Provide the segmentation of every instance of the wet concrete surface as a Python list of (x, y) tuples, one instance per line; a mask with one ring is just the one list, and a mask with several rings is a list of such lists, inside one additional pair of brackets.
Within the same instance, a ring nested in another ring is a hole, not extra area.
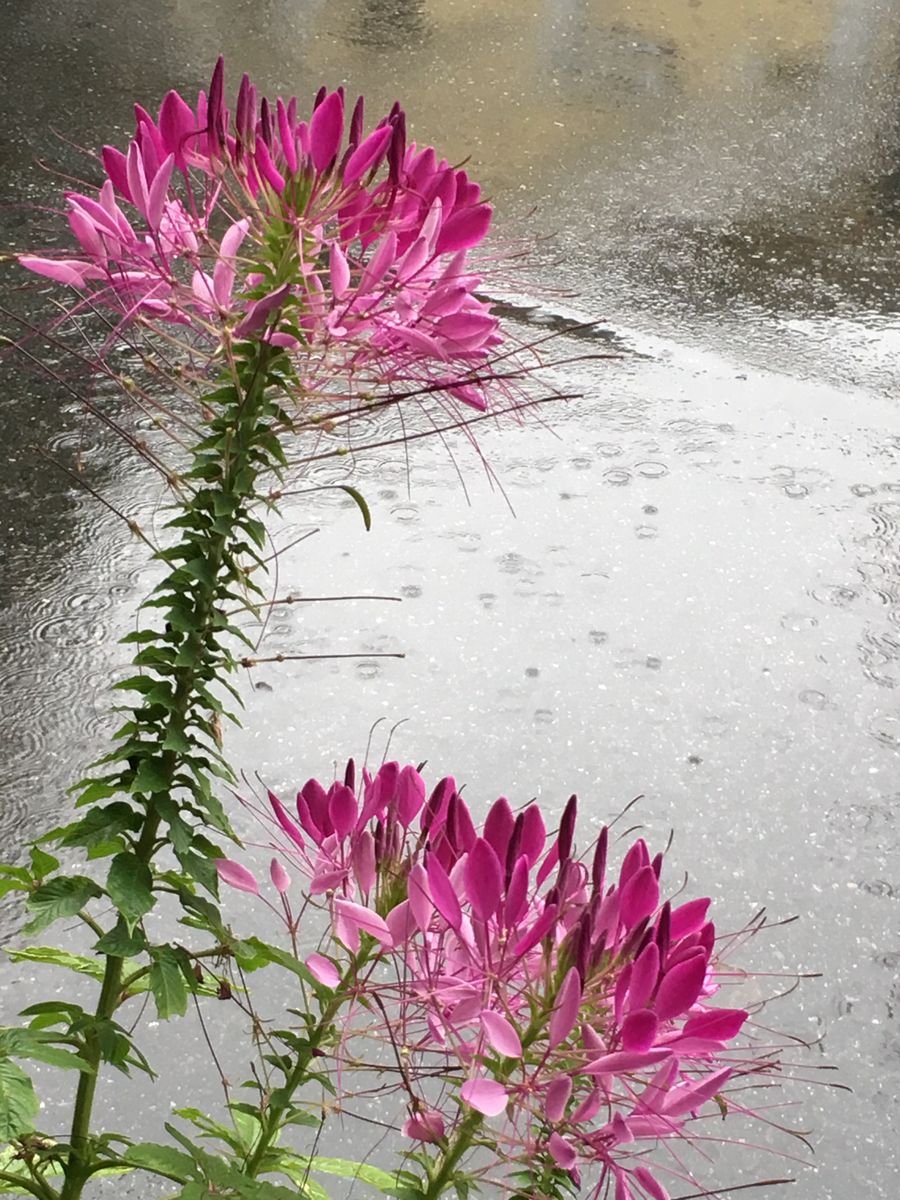
[[(246, 728), (229, 743), (234, 760), (278, 788), (297, 784), (402, 718), (392, 750), (468, 780), (471, 797), (562, 800), (576, 789), (595, 823), (641, 792), (639, 817), (660, 844), (674, 827), (673, 862), (713, 895), (724, 925), (737, 926), (763, 904), (776, 917), (801, 917), (749, 951), (757, 970), (823, 972), (766, 1014), (815, 1048), (797, 1055), (800, 1076), (835, 1063), (852, 1095), (817, 1086), (780, 1116), (814, 1132), (811, 1166), (729, 1154), (730, 1181), (797, 1173), (796, 1200), (894, 1196), (900, 1139), (900, 511), (897, 282), (900, 56), (900, 4), (875, 0), (625, 2), (217, 2), (76, 3), (0, 5), (8, 92), (0, 148), (3, 246), (49, 240), (53, 171), (83, 171), (77, 146), (124, 136), (134, 98), (151, 106), (169, 86), (200, 87), (220, 49), (233, 75), (249, 68), (263, 87), (312, 94), (322, 80), (365, 92), (373, 108), (401, 96), (418, 137), (472, 163), (496, 203), (498, 241), (549, 233), (525, 282), (495, 281), (524, 337), (571, 319), (602, 322), (570, 349), (621, 352), (620, 360), (575, 366), (555, 379), (584, 397), (542, 412), (545, 424), (484, 430), (479, 442), (503, 489), (491, 489), (474, 454), (456, 446), (469, 496), (440, 445), (421, 445), (407, 464), (383, 454), (359, 465), (376, 524), (366, 535), (355, 509), (331, 500), (287, 511), (280, 544), (315, 526), (321, 531), (280, 558), (279, 592), (397, 594), (404, 604), (358, 601), (277, 609), (263, 643), (269, 653), (363, 653), (357, 661), (259, 667), (246, 682)], [(149, 481), (55, 388), (5, 364), (0, 410), (0, 738), (5, 762), (0, 830), (11, 852), (58, 813), (67, 787), (110, 729), (105, 683), (123, 659), (115, 643), (154, 576), (114, 518), (34, 456), (34, 445), (81, 459), (104, 494), (139, 521), (159, 519)], [(201, 1068), (112, 1098), (121, 1123), (160, 1123), (168, 1087), (186, 1103)], [(31, 971), (2, 974), (4, 1017), (34, 997)], [(171, 1030), (148, 1028), (148, 1044), (171, 1056)], [(38, 304), (31, 288), (8, 299), (21, 312)], [(63, 1098), (49, 1091), (48, 1121), (63, 1119)]]

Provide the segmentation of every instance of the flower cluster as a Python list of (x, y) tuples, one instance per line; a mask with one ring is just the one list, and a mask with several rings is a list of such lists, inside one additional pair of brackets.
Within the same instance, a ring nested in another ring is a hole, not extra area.
[[(651, 1165), (646, 1151), (687, 1133), (686, 1125), (715, 1101), (723, 1113), (735, 1105), (722, 1095), (733, 1077), (762, 1071), (767, 1065), (733, 1045), (748, 1018), (747, 1010), (712, 1004), (720, 985), (717, 940), (706, 897), (675, 904), (661, 897), (662, 853), (652, 857), (643, 838), (633, 841), (614, 870), (607, 827), (601, 831), (588, 862), (575, 857), (576, 797), (571, 798), (552, 836), (536, 802), (516, 813), (501, 797), (479, 828), (451, 778), (443, 779), (427, 799), (424, 781), (416, 768), (386, 762), (374, 776), (364, 773), (357, 796), (353, 770), (327, 790), (313, 779), (296, 794), (296, 819), (271, 792), (269, 801), (283, 859), (302, 872), (304, 905), (316, 896), (329, 913), (329, 938), (305, 963), (322, 986), (339, 989), (349, 962), (364, 952), (391, 966), (382, 1002), (393, 1043), (404, 1047), (408, 1137), (450, 1156), (458, 1139), (489, 1135), (507, 1163), (528, 1165), (530, 1185), (545, 1191), (560, 1176), (573, 1186), (589, 1171), (598, 1196), (666, 1198), (666, 1178), (692, 1178), (676, 1152)], [(443, 1080), (459, 1103), (440, 1103), (417, 1089), (413, 1064), (439, 1064)], [(246, 891), (260, 892), (253, 873), (231, 860), (218, 862), (221, 880)], [(275, 858), (271, 874), (289, 915), (292, 884), (281, 858)]]
[(80, 248), (76, 257), (19, 256), (24, 267), (79, 290), (90, 307), (112, 309), (121, 324), (189, 326), (193, 337), (216, 350), (224, 340), (257, 334), (291, 353), (300, 395), (354, 385), (357, 392), (400, 382), (419, 391), (437, 391), (482, 411), (487, 405), (485, 384), (495, 376), (487, 366), (501, 342), (496, 318), (475, 291), (481, 281), (466, 259), (487, 233), (492, 213), (477, 184), (430, 149), (407, 143), (405, 115), (397, 104), (366, 134), (361, 97), (347, 120), (344, 91), (318, 92), (308, 120), (299, 119), (297, 99), (266, 101), (244, 75), (233, 115), (225, 106), (221, 58), (207, 94), (201, 91), (193, 107), (175, 91), (168, 92), (156, 117), (137, 105), (135, 134), (124, 152), (106, 145), (101, 156), (106, 179), (95, 193), (68, 193), (68, 221)]

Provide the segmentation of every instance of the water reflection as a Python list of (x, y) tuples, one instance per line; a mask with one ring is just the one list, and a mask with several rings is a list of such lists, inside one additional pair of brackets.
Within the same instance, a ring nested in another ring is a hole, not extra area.
[[(900, 511), (897, 506), (898, 184), (900, 177), (900, 5), (889, 0), (546, 0), (526, 6), (519, 0), (175, 0), (25, 4), (0, 0), (5, 118), (0, 129), (2, 245), (21, 244), (58, 181), (33, 167), (36, 157), (69, 174), (83, 171), (83, 156), (51, 134), (51, 123), (79, 142), (122, 137), (134, 98), (154, 105), (168, 86), (201, 87), (218, 50), (270, 89), (295, 89), (310, 99), (322, 80), (367, 93), (371, 113), (398, 96), (409, 101), (414, 136), (466, 156), (497, 202), (501, 236), (539, 203), (526, 228), (559, 233), (543, 254), (537, 287), (507, 309), (523, 337), (587, 320), (572, 351), (622, 353), (618, 362), (585, 364), (563, 381), (585, 397), (548, 415), (549, 430), (484, 431), (483, 445), (519, 518), (469, 468), (473, 507), (453, 487), (453, 469), (439, 447), (417, 449), (410, 472), (382, 458), (361, 465), (376, 523), (370, 536), (338, 501), (286, 514), (294, 528), (315, 520), (330, 532), (283, 560), (283, 591), (402, 594), (405, 606), (290, 609), (271, 624), (273, 647), (365, 653), (358, 661), (260, 669), (247, 681), (248, 731), (233, 743), (236, 758), (277, 786), (293, 784), (366, 735), (377, 716), (413, 718), (396, 749), (459, 771), (477, 796), (584, 793), (597, 820), (644, 790), (643, 819), (662, 840), (675, 824), (683, 857), (737, 922), (757, 903), (804, 914), (773, 953), (828, 974), (793, 1012), (798, 1033), (820, 1032), (857, 1093), (852, 1102), (813, 1101), (809, 1123), (821, 1130), (819, 1174), (795, 1188), (796, 1198), (888, 1197), (898, 1122), (897, 939), (900, 839), (895, 781), (900, 746)], [(152, 577), (115, 522), (30, 454), (34, 443), (83, 457), (113, 499), (150, 522), (152, 486), (95, 429), (83, 434), (59, 387), (6, 371), (0, 417), (0, 742), (3, 764), (0, 840), (10, 844), (58, 807), (79, 766), (96, 754), (107, 722), (104, 682), (122, 656), (115, 644)], [(374, 654), (403, 648), (408, 659), (389, 664)]]

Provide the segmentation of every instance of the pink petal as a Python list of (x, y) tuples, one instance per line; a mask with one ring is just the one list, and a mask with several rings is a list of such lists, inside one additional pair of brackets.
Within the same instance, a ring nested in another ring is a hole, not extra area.
[(576, 1108), (572, 1113), (570, 1119), (573, 1124), (577, 1124), (593, 1120), (605, 1102), (605, 1095), (599, 1088), (595, 1088)]
[(353, 841), (351, 856), (354, 874), (361, 893), (365, 895), (369, 894), (376, 883), (377, 871), (374, 837), (369, 830), (363, 830)]
[(503, 890), (503, 871), (499, 860), (492, 846), (482, 838), (477, 838), (467, 856), (464, 865), (464, 880), (466, 892), (472, 911), (479, 920), (486, 921), (493, 917), (499, 906)]
[(288, 891), (291, 883), (290, 876), (284, 867), (278, 859), (273, 857), (270, 866), (270, 877), (274, 886), (279, 893), (283, 895)]
[(107, 145), (102, 148), (101, 155), (105, 171), (116, 189), (127, 201), (132, 201), (131, 189), (128, 182), (127, 163), (125, 155), (115, 147)]
[(291, 285), (288, 282), (265, 296), (252, 302), (248, 307), (243, 318), (234, 329), (236, 337), (244, 337), (258, 331), (270, 322), (271, 318), (276, 315), (289, 295)]
[(628, 1010), (644, 1008), (652, 995), (659, 977), (660, 956), (658, 945), (651, 941), (634, 961), (627, 996)]
[(380, 162), (386, 151), (393, 132), (391, 125), (386, 125), (372, 132), (357, 148), (351, 155), (347, 162), (343, 175), (344, 184), (350, 184), (355, 182)]
[(633, 1176), (652, 1200), (670, 1200), (669, 1193), (656, 1179), (646, 1167), (638, 1166), (633, 1169)]
[(591, 1075), (614, 1074), (637, 1070), (657, 1063), (671, 1056), (672, 1050), (661, 1047), (642, 1052), (620, 1051), (611, 1053), (591, 1062), (579, 1069), (581, 1074)]
[(515, 823), (515, 819), (508, 801), (505, 797), (500, 797), (492, 806), (484, 823), (483, 836), (485, 840), (491, 844), (501, 862), (505, 862), (509, 842)]
[(387, 914), (386, 921), (395, 947), (402, 945), (410, 939), (418, 928), (409, 900), (404, 900), (397, 905)]
[(407, 893), (410, 907), (417, 925), (422, 932), (426, 932), (429, 927), (434, 909), (432, 902), (427, 876), (424, 867), (419, 863), (415, 863), (409, 872), (407, 883)]
[(363, 293), (370, 291), (379, 284), (397, 257), (397, 236), (392, 230), (384, 237), (368, 263), (361, 278), (359, 290)]
[(573, 1089), (573, 1081), (569, 1075), (561, 1075), (551, 1081), (545, 1093), (544, 1110), (547, 1120), (554, 1123), (562, 1120), (565, 1110)]
[(687, 1021), (682, 1031), (682, 1036), (712, 1039), (726, 1043), (738, 1034), (749, 1014), (746, 1010), (714, 1009)]
[(318, 953), (312, 953), (306, 960), (306, 966), (317, 981), (327, 987), (334, 988), (340, 983), (341, 975), (337, 968), (329, 959)]
[(509, 1097), (504, 1087), (499, 1083), (493, 1080), (480, 1078), (466, 1081), (460, 1089), (460, 1096), (464, 1102), (477, 1111), (487, 1116), (496, 1116), (505, 1111)]
[(230, 859), (219, 859), (215, 861), (215, 865), (219, 879), (228, 885), (239, 890), (253, 894), (259, 895), (259, 885), (251, 872), (240, 864)]
[(617, 1170), (615, 1180), (614, 1200), (633, 1200), (633, 1193), (628, 1185), (627, 1180), (623, 1172)]
[(621, 1036), (623, 1049), (627, 1051), (645, 1051), (650, 1049), (655, 1042), (659, 1027), (659, 1023), (655, 1014), (647, 1009), (641, 1009), (633, 1012), (626, 1018), (621, 1027)]
[(433, 338), (417, 328), (396, 327), (391, 331), (396, 338), (410, 348), (423, 356), (447, 361), (448, 356), (444, 348)]
[(572, 966), (567, 973), (557, 995), (555, 1008), (549, 1020), (549, 1045), (552, 1050), (568, 1037), (577, 1022), (582, 998), (582, 987), (578, 970)]
[(687, 1011), (698, 999), (705, 979), (707, 968), (707, 958), (705, 952), (701, 950), (695, 955), (671, 968), (663, 977), (659, 985), (654, 1007), (659, 1020), (664, 1021)]
[(270, 791), (268, 795), (269, 802), (280, 826), (295, 845), (299, 848), (304, 848), (305, 843), (300, 830), (287, 813), (277, 796)]
[(351, 276), (350, 269), (345, 255), (337, 242), (332, 242), (330, 249), (330, 275), (332, 292), (336, 299), (343, 297), (349, 285)]
[(520, 847), (520, 853), (526, 857), (531, 868), (538, 861), (546, 843), (546, 830), (542, 815), (537, 804), (531, 803), (522, 813), (522, 823)]
[(339, 92), (331, 92), (316, 109), (312, 116), (309, 127), (310, 152), (316, 172), (323, 172), (337, 155), (343, 135), (344, 121), (343, 98)]
[(443, 224), (438, 240), (436, 250), (438, 254), (450, 253), (472, 247), (482, 240), (488, 232), (492, 217), (491, 205), (483, 204), (456, 210)]
[(650, 861), (649, 851), (643, 838), (639, 838), (628, 850), (623, 860), (619, 877), (619, 888), (624, 887), (625, 883), (641, 868), (649, 865)]
[(490, 1046), (501, 1055), (509, 1057), (522, 1057), (522, 1046), (518, 1033), (509, 1021), (500, 1014), (490, 1010), (485, 1010), (480, 1013), (480, 1023)]
[(556, 905), (549, 905), (531, 927), (516, 944), (513, 948), (513, 958), (519, 958), (523, 956), (536, 945), (550, 930), (557, 920), (558, 910)]
[(256, 143), (254, 151), (254, 163), (259, 176), (269, 184), (276, 193), (280, 195), (285, 190), (285, 179), (274, 163), (265, 142), (260, 138)]
[(712, 901), (708, 898), (701, 898), (689, 901), (673, 909), (671, 913), (670, 936), (673, 943), (700, 930), (705, 922), (707, 912)]
[(652, 867), (648, 865), (639, 869), (622, 887), (620, 897), (620, 918), (628, 929), (632, 928), (655, 910), (659, 900), (659, 885), (657, 877)]
[(161, 164), (149, 188), (147, 215), (148, 225), (151, 230), (158, 229), (163, 213), (164, 206), (174, 165), (174, 156), (170, 153)]
[(574, 1167), (577, 1160), (576, 1152), (569, 1142), (557, 1132), (553, 1132), (548, 1140), (548, 1150), (556, 1163), (562, 1170), (570, 1170)]
[(26, 255), (21, 255), (17, 261), (26, 269), (60, 283), (75, 287), (84, 287), (88, 274), (91, 269), (89, 264), (76, 260), (59, 259), (55, 260)]
[(172, 90), (164, 97), (159, 114), (159, 130), (162, 143), (166, 152), (174, 155), (176, 166), (183, 170), (186, 166), (185, 153), (189, 137), (197, 129), (197, 123), (193, 112), (190, 107), (176, 91)]
[(334, 901), (335, 921), (337, 937), (354, 953), (359, 947), (359, 933), (363, 932), (374, 938), (384, 947), (390, 949), (394, 943), (386, 922), (373, 911), (359, 904), (337, 897)]
[(732, 1075), (732, 1068), (727, 1068), (698, 1081), (680, 1084), (670, 1090), (663, 1099), (660, 1108), (662, 1115), (669, 1117), (681, 1116), (694, 1111), (716, 1094)]
[(508, 928), (516, 925), (522, 916), (526, 908), (529, 882), (529, 863), (524, 853), (518, 857), (511, 873), (504, 904), (503, 917), (504, 923)]
[(400, 772), (397, 784), (397, 813), (400, 823), (407, 829), (421, 809), (425, 801), (425, 784), (420, 774), (412, 766), (406, 765)]
[(357, 822), (358, 810), (357, 800), (352, 790), (341, 783), (335, 783), (329, 791), (328, 816), (335, 833), (339, 839), (345, 838), (354, 828)]
[(433, 853), (428, 853), (426, 860), (426, 871), (431, 899), (438, 911), (451, 927), (458, 930), (461, 924), (462, 912), (455, 890), (443, 866)]

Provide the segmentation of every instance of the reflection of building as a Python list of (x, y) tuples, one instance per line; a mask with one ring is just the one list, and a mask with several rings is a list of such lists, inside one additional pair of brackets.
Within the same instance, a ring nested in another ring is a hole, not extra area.
[(427, 35), (427, 23), (425, 15), (426, 0), (361, 0), (353, 21), (348, 27), (348, 35), (351, 40), (372, 49), (389, 50), (421, 44)]
[(580, 211), (585, 234), (595, 244), (613, 245), (623, 231), (636, 241), (665, 226), (668, 242), (653, 267), (683, 276), (683, 244), (722, 235), (716, 251), (731, 263), (743, 244), (755, 262), (783, 258), (791, 245), (800, 260), (813, 241), (822, 248), (848, 218), (864, 225), (866, 208), (879, 210), (872, 183), (891, 174), (884, 147), (896, 145), (900, 6), (881, 0), (539, 0), (326, 0), (259, 0), (253, 29), (243, 28), (247, 0), (171, 0), (172, 20), (184, 45), (208, 45), (208, 8), (217, 11), (216, 43), (231, 64), (233, 84), (240, 69), (251, 69), (263, 86), (292, 87), (310, 98), (321, 81), (366, 94), (370, 116), (399, 98), (408, 107), (413, 137), (434, 142), (455, 160), (470, 154), (479, 177), (508, 211), (516, 197), (546, 213)]

